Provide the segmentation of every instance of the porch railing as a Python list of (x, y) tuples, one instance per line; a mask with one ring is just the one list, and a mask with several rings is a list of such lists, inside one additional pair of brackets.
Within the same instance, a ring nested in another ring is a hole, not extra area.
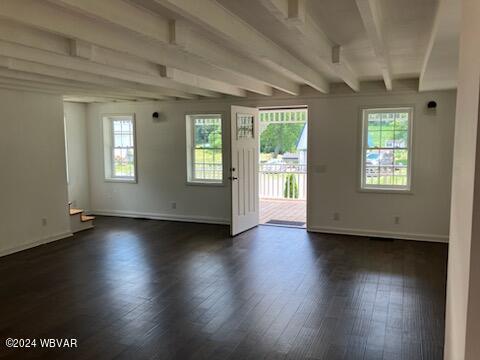
[(294, 164), (259, 164), (259, 188), (260, 198), (281, 199), (287, 199), (306, 200), (307, 184), (307, 176), (306, 165)]

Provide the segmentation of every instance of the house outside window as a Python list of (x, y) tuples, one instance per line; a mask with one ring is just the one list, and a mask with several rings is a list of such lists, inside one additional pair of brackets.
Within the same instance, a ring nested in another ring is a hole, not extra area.
[(362, 115), (362, 156), (361, 179), (361, 190), (407, 191), (411, 190), (411, 163), (412, 153), (411, 144), (412, 122), (413, 109), (409, 107), (403, 108), (394, 108), (364, 109)]

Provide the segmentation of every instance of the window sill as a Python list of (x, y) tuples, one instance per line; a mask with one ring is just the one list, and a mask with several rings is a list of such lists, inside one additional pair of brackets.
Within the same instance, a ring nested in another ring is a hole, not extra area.
[(211, 182), (193, 181), (187, 181), (186, 184), (188, 186), (205, 186), (218, 187), (222, 187), (225, 185), (223, 181), (221, 182)]
[(369, 193), (388, 194), (413, 195), (413, 193), (412, 189), (402, 189), (382, 188), (361, 188), (357, 190), (359, 191), (358, 192), (365, 193)]
[(130, 179), (112, 178), (106, 178), (105, 177), (104, 182), (119, 183), (128, 183), (135, 184), (137, 183), (137, 179)]

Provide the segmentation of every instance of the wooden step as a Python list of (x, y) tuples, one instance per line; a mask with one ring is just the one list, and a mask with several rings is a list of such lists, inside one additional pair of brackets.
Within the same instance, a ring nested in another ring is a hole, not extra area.
[(93, 223), (94, 217), (88, 215), (84, 215), (83, 210), (79, 209), (72, 209), (74, 210), (78, 210), (82, 212), (78, 212), (74, 211), (75, 215), (74, 216), (70, 216), (70, 223), (71, 231), (74, 233), (85, 230), (90, 229), (94, 227)]
[(69, 212), (71, 216), (83, 213), (83, 210), (81, 209), (70, 208)]
[(84, 222), (86, 222), (94, 220), (95, 218), (94, 216), (82, 215), (81, 217), (81, 221)]

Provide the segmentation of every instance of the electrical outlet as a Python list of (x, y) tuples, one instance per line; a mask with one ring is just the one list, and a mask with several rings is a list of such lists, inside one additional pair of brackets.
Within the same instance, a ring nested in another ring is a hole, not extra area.
[(176, 209), (177, 207), (177, 203), (175, 202), (171, 202), (171, 209)]
[(400, 224), (400, 217), (399, 216), (395, 216), (394, 219), (394, 224), (398, 224), (396, 225)]
[(47, 224), (47, 219), (46, 218), (42, 218), (41, 220), (42, 226), (46, 226)]
[(340, 219), (340, 213), (336, 212), (333, 214), (333, 220), (335, 221), (339, 221)]

